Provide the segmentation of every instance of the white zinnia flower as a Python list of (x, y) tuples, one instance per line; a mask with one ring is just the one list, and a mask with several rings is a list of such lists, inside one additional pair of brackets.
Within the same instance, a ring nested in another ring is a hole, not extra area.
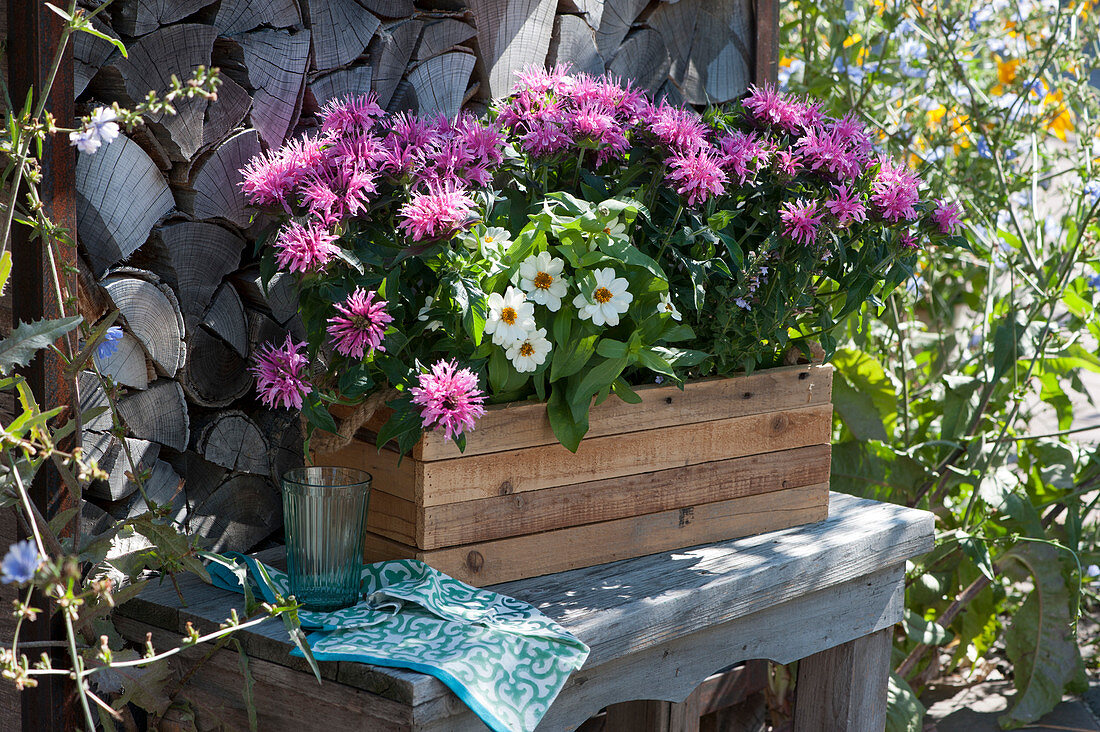
[(546, 328), (540, 328), (527, 334), (524, 339), (515, 341), (507, 348), (506, 354), (517, 372), (522, 373), (535, 371), (538, 366), (544, 363), (551, 349), (551, 342), (545, 338)]
[[(419, 311), (417, 317), (419, 321), (428, 321), (429, 317), (428, 314), (434, 301), (433, 296), (428, 296), (423, 307)], [(435, 331), (442, 327), (442, 322), (439, 320), (432, 320), (426, 324), (426, 329), (430, 331)]]
[(598, 232), (589, 239), (589, 250), (594, 251), (598, 246), (601, 237), (607, 237), (614, 241), (619, 241), (626, 242), (629, 238), (627, 231), (627, 223), (617, 219), (608, 223), (602, 231)]
[(658, 314), (668, 314), (677, 322), (681, 321), (682, 316), (680, 312), (672, 301), (669, 293), (666, 292), (661, 294), (657, 310)]
[(463, 238), (463, 244), (469, 249), (478, 251), (489, 260), (498, 261), (502, 259), (511, 243), (511, 235), (506, 229), (499, 227), (490, 227), (482, 231), (475, 231)]
[(110, 107), (100, 107), (93, 112), (82, 130), (75, 131), (70, 133), (70, 143), (83, 153), (94, 154), (102, 144), (108, 144), (118, 137), (120, 130), (117, 121), (117, 113)]
[(522, 291), (509, 286), (504, 294), (493, 293), (488, 297), (489, 313), (485, 326), (485, 333), (493, 335), (493, 344), (510, 346), (512, 342), (526, 338), (527, 334), (535, 329), (533, 304), (527, 301)]
[(522, 262), (519, 269), (520, 286), (533, 302), (546, 306), (552, 312), (556, 312), (560, 309), (561, 301), (568, 289), (568, 283), (561, 275), (564, 268), (564, 260), (552, 257), (549, 252), (542, 252), (537, 255), (532, 255)]
[(581, 319), (591, 319), (594, 325), (601, 326), (605, 325), (616, 326), (619, 322), (619, 315), (626, 312), (633, 297), (627, 290), (628, 282), (625, 278), (616, 277), (615, 269), (604, 268), (594, 271), (595, 286), (590, 294), (581, 293), (574, 298), (573, 305), (578, 308)]

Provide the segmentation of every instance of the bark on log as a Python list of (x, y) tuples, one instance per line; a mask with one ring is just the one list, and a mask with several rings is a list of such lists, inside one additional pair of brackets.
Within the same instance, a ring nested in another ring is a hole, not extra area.
[[(131, 473), (131, 467), (121, 440), (111, 435), (84, 431), (82, 439), (84, 454), (88, 459), (95, 460), (98, 466), (108, 473), (108, 480), (91, 481), (87, 488), (88, 495), (111, 501), (116, 501), (126, 498), (137, 490), (137, 483), (126, 477), (126, 473)], [(150, 470), (155, 466), (160, 450), (160, 444), (140, 439), (126, 438), (126, 446), (134, 462), (141, 471)]]
[(310, 0), (306, 5), (309, 17), (309, 25), (313, 41), (313, 68), (317, 70), (328, 70), (351, 63), (363, 53), (380, 24), (380, 20), (355, 0)]
[(259, 476), (239, 474), (232, 477), (224, 483), (199, 505), (195, 506), (188, 520), (189, 529), (207, 538), (212, 544), (212, 551), (246, 551), (268, 536), (281, 525), (281, 497), (277, 488), (269, 479)]
[(554, 28), (547, 55), (547, 67), (569, 64), (573, 72), (583, 72), (598, 76), (605, 71), (605, 63), (597, 48), (595, 32), (581, 16), (567, 14), (558, 14), (554, 22)]
[(140, 146), (121, 134), (116, 140), (100, 149), (93, 155), (79, 155), (76, 164), (75, 186), (77, 197), (78, 237), (84, 246), (94, 272), (98, 277), (108, 268), (124, 259), (145, 242), (154, 223), (170, 211), (174, 204), (172, 195), (160, 171)]
[(124, 331), (115, 351), (109, 358), (101, 359), (98, 354), (93, 354), (94, 362), (101, 373), (112, 378), (119, 385), (140, 390), (147, 388), (149, 381), (156, 378), (155, 371), (138, 339), (128, 332)]
[(751, 80), (753, 65), (752, 5), (750, 0), (683, 0), (674, 4), (661, 3), (649, 17), (647, 23), (661, 34), (671, 55), (671, 78), (687, 102), (694, 104), (730, 101), (743, 93)]
[(246, 229), (254, 212), (249, 208), (238, 184), (243, 180), (240, 170), (249, 160), (261, 151), (257, 129), (245, 129), (231, 136), (215, 149), (193, 174), (192, 187), (191, 210), (198, 219), (223, 219)]
[(248, 323), (243, 304), (236, 290), (228, 283), (224, 283), (215, 295), (209, 308), (203, 317), (202, 324), (219, 336), (243, 358), (248, 357)]
[(556, 0), (468, 0), (468, 5), (475, 19), (481, 57), (487, 69), (487, 89), (490, 97), (497, 98), (508, 94), (515, 80), (514, 73), (529, 64), (541, 65), (545, 62), (552, 32)]
[(208, 332), (205, 328), (198, 327), (189, 335), (186, 364), (180, 377), (180, 383), (189, 400), (200, 406), (213, 408), (226, 406), (247, 393), (252, 383), (252, 377), (247, 370), (249, 362), (220, 339)]
[(152, 273), (127, 268), (113, 272), (102, 281), (102, 285), (119, 311), (127, 329), (139, 340), (151, 359), (158, 373), (170, 377), (174, 376), (183, 364), (184, 350), (183, 342), (184, 322), (175, 294)]
[(304, 90), (305, 74), (310, 52), (310, 31), (302, 30), (295, 33), (284, 30), (261, 30), (239, 36), (237, 40), (243, 52), (250, 82), (253, 89), (251, 120), (267, 146), (280, 146), (296, 122)]
[(156, 442), (178, 451), (185, 450), (189, 439), (189, 419), (183, 392), (178, 382), (161, 378), (144, 391), (134, 392), (119, 400), (118, 409), (121, 417), (133, 436)]
[(208, 461), (234, 471), (265, 476), (270, 474), (269, 452), (270, 446), (259, 426), (243, 412), (236, 410), (227, 410), (218, 413), (196, 431), (194, 449)]
[(179, 298), (180, 306), (188, 331), (204, 316), (221, 281), (238, 267), (245, 241), (222, 226), (200, 222), (183, 222), (160, 227), (153, 232), (153, 239), (164, 249), (170, 268), (167, 278), (174, 286)]

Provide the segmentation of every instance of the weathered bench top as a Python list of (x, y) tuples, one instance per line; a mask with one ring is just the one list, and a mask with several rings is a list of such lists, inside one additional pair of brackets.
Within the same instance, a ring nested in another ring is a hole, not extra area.
[[(786, 663), (886, 628), (901, 620), (904, 561), (928, 551), (933, 545), (933, 517), (930, 513), (833, 493), (828, 520), (810, 525), (498, 585), (492, 589), (527, 601), (570, 630), (593, 649), (586, 666), (574, 675), (540, 729), (570, 729), (605, 705), (634, 698), (681, 700), (708, 674), (739, 660), (762, 657)], [(320, 686), (301, 675), (298, 690), (316, 701), (343, 688), (347, 693), (378, 695), (376, 707), (399, 705), (361, 729), (485, 729), (439, 680), (418, 673), (345, 662), (321, 663), (322, 677), (339, 682)], [(242, 610), (243, 598), (188, 577), (179, 579), (184, 604), (170, 582), (159, 583), (119, 609), (119, 629), (130, 637), (141, 638), (150, 631), (164, 643), (176, 640), (190, 620), (200, 631), (211, 630), (228, 617), (231, 606)], [(304, 660), (288, 656), (291, 647), (280, 620), (275, 619), (237, 635), (253, 662), (308, 673)], [(648, 665), (637, 677), (657, 682), (651, 690), (639, 680), (617, 691), (605, 677)], [(670, 661), (677, 665), (663, 682), (661, 667)]]

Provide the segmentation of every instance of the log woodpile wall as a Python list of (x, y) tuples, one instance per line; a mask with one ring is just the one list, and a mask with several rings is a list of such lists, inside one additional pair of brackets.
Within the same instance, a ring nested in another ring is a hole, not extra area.
[[(253, 221), (238, 187), (238, 169), (253, 155), (313, 126), (315, 112), (331, 99), (375, 91), (383, 108), (453, 115), (464, 107), (478, 112), (510, 88), (514, 71), (529, 63), (569, 63), (577, 70), (614, 73), (672, 101), (699, 104), (739, 97), (756, 69), (752, 0), (434, 0), (117, 0), (94, 21), (101, 31), (123, 39), (130, 52), (125, 58), (108, 43), (85, 33), (76, 35), (74, 74), (80, 113), (112, 100), (129, 105), (150, 90), (167, 91), (172, 74), (185, 78), (198, 65), (219, 66), (224, 81), (216, 101), (196, 100), (179, 105), (179, 115), (150, 119), (146, 126), (78, 160), (76, 179), (83, 311), (92, 320), (117, 307), (126, 333), (115, 356), (99, 365), (123, 387), (119, 407), (127, 428), (126, 446), (150, 475), (147, 492), (153, 501), (170, 505), (174, 520), (210, 536), (216, 549), (248, 549), (277, 529), (281, 521), (277, 476), (301, 458), (299, 424), (291, 414), (263, 409), (252, 394), (249, 358), (258, 345), (300, 331), (293, 289), (280, 278), (265, 292), (254, 264), (254, 241), (268, 222)], [(84, 445), (113, 476), (93, 489), (85, 515), (90, 524), (144, 510), (145, 504), (126, 476), (123, 446), (103, 416), (85, 425)], [(93, 378), (80, 379), (83, 407), (105, 403)]]

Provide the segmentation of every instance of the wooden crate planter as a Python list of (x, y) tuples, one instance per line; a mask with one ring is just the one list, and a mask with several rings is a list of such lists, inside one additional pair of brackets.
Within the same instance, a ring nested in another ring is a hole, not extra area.
[(575, 455), (556, 442), (542, 404), (524, 403), (493, 406), (470, 435), (464, 454), (438, 433), (427, 433), (403, 461), (391, 449), (377, 450), (365, 429), (352, 444), (317, 461), (365, 469), (374, 475), (365, 552), (367, 561), (414, 557), (471, 584), (486, 585), (795, 526), (824, 519), (828, 509), (832, 367), (811, 365), (776, 368), (740, 377), (695, 382), (684, 387), (656, 386), (637, 389), (643, 403), (631, 405), (612, 398), (592, 410), (589, 432)]

